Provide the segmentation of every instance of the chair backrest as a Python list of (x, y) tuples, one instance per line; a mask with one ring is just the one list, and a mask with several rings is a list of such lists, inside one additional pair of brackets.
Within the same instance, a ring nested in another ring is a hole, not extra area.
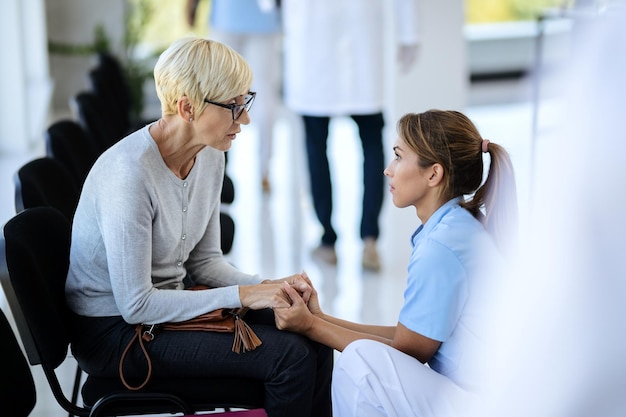
[(103, 52), (98, 53), (98, 62), (97, 69), (100, 70), (107, 84), (113, 93), (116, 103), (123, 107), (127, 115), (131, 114), (133, 106), (133, 94), (126, 74), (120, 62), (116, 57), (109, 53)]
[(99, 66), (88, 72), (91, 89), (95, 94), (101, 98), (106, 107), (112, 109), (129, 131), (132, 123), (130, 114), (132, 103), (125, 101), (123, 92), (121, 91), (124, 87), (119, 85), (120, 81), (105, 67)]
[(0, 280), (14, 318), (29, 361), (33, 365), (44, 364), (55, 370), (65, 359), (69, 345), (68, 312), (65, 302), (64, 286), (69, 265), (70, 235), (70, 222), (62, 213), (53, 207), (43, 206), (23, 210), (8, 221), (3, 228), (0, 240)]
[(154, 117), (143, 118), (144, 101), (142, 97), (143, 83), (134, 77), (142, 78), (144, 76), (138, 73), (138, 68), (128, 70), (122, 62), (114, 55), (108, 52), (100, 52), (98, 55), (98, 64), (89, 72), (89, 80), (91, 85), (91, 89), (98, 95), (103, 97), (106, 101), (121, 113), (120, 118), (124, 120), (128, 132), (134, 131), (153, 121)]
[(82, 91), (74, 96), (71, 105), (75, 112), (80, 124), (87, 133), (93, 148), (97, 155), (99, 155), (122, 138), (127, 132), (127, 128), (116, 114), (114, 109), (108, 108), (106, 104), (101, 97), (90, 91)]
[(220, 212), (221, 243), (221, 248), (223, 253), (226, 254), (230, 253), (234, 242), (235, 226), (234, 220), (229, 214), (224, 212)]
[(0, 339), (3, 345), (2, 366), (2, 371), (0, 374), (0, 410), (3, 415), (15, 417), (27, 417), (32, 411), (36, 402), (36, 392), (34, 380), (31, 371), (16, 337), (4, 311), (0, 311)]
[(42, 157), (30, 161), (23, 165), (14, 175), (15, 191), (15, 201), (16, 213), (28, 208), (43, 206), (50, 206), (54, 207), (63, 213), (67, 219), (72, 219), (79, 199), (79, 189), (69, 171), (58, 161), (49, 157)]
[(46, 155), (59, 161), (72, 175), (79, 189), (80, 189), (90, 169), (98, 156), (92, 147), (86, 132), (78, 122), (68, 119), (60, 120), (50, 125), (44, 133), (44, 137), (46, 145)]

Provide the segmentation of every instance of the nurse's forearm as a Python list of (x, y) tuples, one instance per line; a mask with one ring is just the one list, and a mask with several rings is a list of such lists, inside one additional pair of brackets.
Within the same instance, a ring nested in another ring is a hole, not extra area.
[(322, 314), (317, 317), (319, 317), (326, 321), (347, 329), (360, 333), (378, 336), (387, 339), (393, 339), (395, 335), (396, 326), (391, 326), (371, 325), (356, 323), (340, 319), (326, 314)]
[[(392, 339), (374, 334), (371, 334), (358, 331), (333, 323), (316, 315), (312, 324), (305, 333), (308, 338), (333, 348), (339, 351), (343, 351), (346, 346), (355, 340), (366, 339), (378, 341), (391, 346)], [(359, 326), (354, 323), (334, 319), (349, 324)], [(363, 326), (366, 327), (373, 327), (371, 326)]]

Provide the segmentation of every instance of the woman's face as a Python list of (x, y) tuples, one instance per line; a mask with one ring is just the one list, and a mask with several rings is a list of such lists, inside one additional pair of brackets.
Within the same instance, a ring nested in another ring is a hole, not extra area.
[[(232, 142), (241, 131), (240, 125), (249, 125), (250, 119), (248, 112), (244, 109), (237, 119), (233, 121), (233, 113), (231, 109), (214, 104), (208, 103), (204, 110), (197, 119), (194, 124), (196, 129), (196, 134), (200, 141), (206, 145), (222, 151), (226, 151), (231, 148)], [(247, 92), (221, 103), (226, 105), (233, 104), (244, 104)]]
[(404, 208), (410, 206), (418, 207), (428, 194), (429, 188), (428, 181), (431, 174), (430, 170), (422, 168), (418, 165), (418, 155), (408, 147), (402, 138), (399, 137), (396, 141), (393, 148), (395, 157), (390, 163), (384, 171), (384, 173), (389, 179), (390, 190), (394, 205), (400, 208)]

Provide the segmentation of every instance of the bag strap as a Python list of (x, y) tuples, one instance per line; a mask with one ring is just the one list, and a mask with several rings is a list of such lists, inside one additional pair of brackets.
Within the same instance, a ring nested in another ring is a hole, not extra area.
[[(150, 380), (152, 372), (152, 363), (144, 342), (148, 342), (154, 339), (155, 335), (154, 333), (155, 329), (155, 325), (150, 326), (145, 332), (143, 324), (136, 325), (134, 334), (132, 338), (128, 343), (121, 356), (119, 366), (119, 373), (121, 381), (126, 388), (134, 391), (142, 389)], [(148, 367), (148, 372), (143, 382), (137, 386), (133, 386), (129, 384), (124, 376), (123, 367), (124, 362), (128, 353), (135, 342), (139, 343), (140, 347), (144, 354)]]
[[(153, 340), (158, 329), (157, 325), (148, 325), (137, 324), (133, 336), (125, 348), (121, 356), (118, 369), (121, 381), (127, 389), (135, 391), (144, 388), (150, 380), (152, 372), (152, 364), (151, 359), (147, 350), (144, 344)], [(247, 352), (255, 349), (263, 343), (249, 326), (242, 318), (248, 310), (247, 308), (240, 308), (231, 312), (235, 320), (234, 339), (232, 347), (232, 351), (239, 354)], [(137, 386), (133, 386), (129, 384), (124, 376), (123, 364), (130, 350), (136, 341), (139, 344), (148, 365), (148, 372), (143, 382)]]

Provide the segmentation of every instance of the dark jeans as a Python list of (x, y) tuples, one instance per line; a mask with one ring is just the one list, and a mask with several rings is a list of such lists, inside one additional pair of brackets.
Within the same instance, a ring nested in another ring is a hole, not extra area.
[[(360, 235), (362, 239), (369, 237), (378, 238), (379, 234), (378, 218), (382, 207), (384, 186), (384, 164), (383, 133), (384, 121), (382, 112), (368, 115), (354, 115), (350, 116), (357, 124), (362, 145), (364, 158), (363, 167), (363, 182), (364, 188), (360, 229)], [(310, 185), (315, 210), (317, 217), (324, 229), (321, 241), (322, 245), (333, 245), (338, 238), (331, 222), (333, 205), (332, 198), (332, 188), (327, 151), (327, 141), (329, 130), (330, 117), (307, 116), (303, 116), (308, 161)]]
[[(276, 329), (272, 310), (248, 311), (245, 320), (264, 343), (256, 349), (240, 355), (231, 351), (233, 333), (162, 331), (148, 346), (153, 366), (153, 377), (186, 378), (220, 376), (249, 377), (265, 381), (266, 392), (265, 409), (269, 417), (282, 416), (332, 416), (330, 390), (333, 361), (333, 350), (299, 335)], [(132, 336), (135, 326), (127, 323), (120, 317), (93, 318), (74, 316), (72, 352), (83, 370), (91, 375), (103, 377), (119, 377), (118, 366), (121, 353)], [(127, 377), (141, 379), (146, 376), (145, 358), (138, 347), (126, 358), (125, 369)]]

